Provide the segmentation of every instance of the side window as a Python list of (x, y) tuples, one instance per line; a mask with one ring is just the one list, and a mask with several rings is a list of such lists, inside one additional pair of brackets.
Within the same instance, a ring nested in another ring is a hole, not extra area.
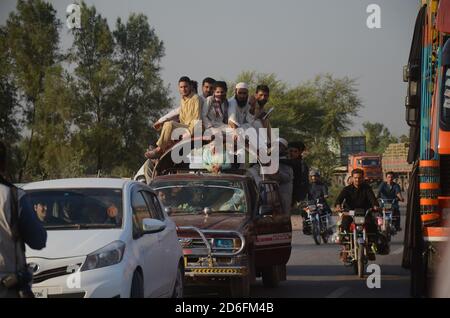
[(142, 191), (142, 193), (148, 206), (150, 212), (151, 218), (157, 219), (163, 221), (164, 217), (159, 203), (156, 198), (156, 196), (151, 193), (146, 191)]
[(269, 193), (268, 188), (268, 184), (262, 183), (261, 183), (259, 188), (260, 190), (260, 204), (263, 205), (269, 205), (269, 196), (268, 198)]
[(268, 184), (266, 185), (267, 193), (267, 204), (273, 208), (274, 206), (274, 195), (273, 186), (272, 184)]
[(141, 191), (139, 191), (136, 188), (132, 193), (131, 201), (133, 214), (133, 238), (139, 238), (142, 234), (142, 220), (146, 218), (152, 218), (148, 208)]
[(163, 211), (162, 208), (161, 204), (156, 196), (152, 194), (152, 197), (154, 205), (156, 209), (156, 211), (159, 215), (160, 216), (160, 220), (164, 221), (165, 220), (165, 216)]
[(279, 211), (283, 211), (281, 202), (281, 198), (279, 192), (279, 186), (275, 184), (273, 184), (271, 185), (272, 191), (272, 199), (273, 197), (272, 205), (275, 213)]
[(247, 196), (249, 197), (247, 199), (250, 205), (250, 208), (252, 212), (252, 214), (255, 208), (255, 200), (252, 198), (257, 198), (257, 189), (256, 184), (251, 182), (247, 182), (246, 186), (248, 190)]

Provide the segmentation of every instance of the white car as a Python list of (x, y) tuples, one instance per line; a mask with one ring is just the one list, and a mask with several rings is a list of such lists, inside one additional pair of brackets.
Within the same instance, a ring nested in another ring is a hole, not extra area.
[(182, 250), (177, 237), (175, 224), (163, 210), (157, 197), (150, 187), (142, 183), (128, 180), (116, 179), (88, 178), (84, 179), (66, 179), (29, 183), (24, 187), (35, 210), (47, 229), (48, 237), (46, 246), (42, 251), (27, 250), (27, 262), (34, 272), (32, 289), (37, 297), (99, 297), (103, 298), (116, 297), (182, 297), (184, 271)]

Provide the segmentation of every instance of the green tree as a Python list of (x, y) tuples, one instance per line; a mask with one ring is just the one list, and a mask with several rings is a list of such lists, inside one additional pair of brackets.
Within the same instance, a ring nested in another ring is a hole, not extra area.
[(370, 152), (381, 154), (385, 151), (389, 144), (398, 142), (398, 139), (390, 133), (389, 129), (381, 123), (376, 123), (364, 122), (363, 125), (364, 132), (363, 132), (366, 137), (367, 143), (367, 151)]
[(35, 120), (39, 96), (43, 91), (44, 79), (47, 69), (52, 66), (59, 57), (58, 52), (59, 35), (58, 30), (61, 22), (56, 18), (56, 12), (51, 5), (41, 0), (30, 1), (19, 0), (17, 3), (16, 12), (11, 13), (8, 18), (5, 30), (6, 34), (6, 42), (9, 47), (9, 52), (12, 63), (11, 75), (12, 73), (21, 98), (22, 111), (26, 127), (29, 132), (23, 146), (24, 152), (18, 179), (22, 180), (23, 174), (29, 165), (33, 165), (40, 164), (37, 162), (29, 163), (29, 158), (32, 151), (39, 151), (33, 148), (33, 140), (35, 133)]
[(77, 149), (73, 135), (76, 131), (73, 118), (73, 110), (75, 109), (76, 101), (72, 80), (59, 64), (47, 70), (44, 82), (44, 91), (39, 99), (36, 116), (36, 136), (33, 142), (33, 149), (39, 149), (40, 151), (32, 152), (31, 157), (40, 164), (33, 169), (29, 174), (45, 179), (51, 178), (78, 177), (84, 173), (84, 167), (80, 164), (81, 156)]
[(150, 123), (156, 121), (163, 110), (169, 106), (168, 89), (164, 85), (160, 75), (160, 68), (159, 63), (164, 54), (164, 46), (148, 23), (147, 17), (142, 14), (131, 14), (125, 24), (118, 18), (116, 28), (113, 33), (115, 41), (115, 60), (118, 66), (118, 82), (114, 97), (115, 124), (121, 135), (121, 143), (118, 151), (122, 160), (120, 167), (115, 169), (129, 175), (140, 166), (146, 147), (156, 139), (156, 133)]
[(15, 175), (19, 167), (18, 162), (18, 156), (19, 154), (17, 144), (20, 138), (19, 130), (20, 126), (17, 117), (18, 108), (17, 89), (11, 75), (11, 67), (12, 67), (9, 49), (7, 43), (7, 34), (4, 27), (0, 27), (0, 140), (3, 140), (7, 144), (8, 150), (8, 171), (10, 179), (15, 179)]
[(106, 19), (96, 12), (95, 8), (81, 3), (81, 29), (73, 29), (74, 41), (69, 60), (75, 64), (75, 81), (77, 89), (78, 106), (75, 112), (76, 116), (75, 124), (80, 128), (76, 137), (83, 158), (82, 162), (87, 168), (87, 173), (118, 174), (128, 176), (140, 166), (146, 146), (157, 136), (150, 125), (169, 104), (168, 89), (161, 80), (159, 63), (164, 54), (164, 46), (148, 23), (147, 18), (141, 14), (131, 14), (126, 24), (118, 18), (114, 32), (109, 29)]
[(87, 168), (87, 173), (91, 175), (104, 170), (109, 171), (120, 159), (117, 153), (120, 143), (120, 134), (115, 122), (113, 110), (115, 90), (117, 86), (118, 69), (113, 60), (114, 46), (113, 36), (108, 26), (106, 19), (96, 12), (95, 7), (88, 7), (85, 3), (81, 3), (81, 29), (73, 28), (74, 41), (70, 54), (70, 62), (75, 63), (75, 79), (77, 95), (77, 107), (74, 112), (75, 118), (75, 124), (79, 127), (77, 138), (82, 149), (78, 149), (83, 156), (82, 162)]
[(355, 79), (351, 79), (347, 77), (339, 78), (335, 78), (330, 74), (318, 75), (313, 82), (309, 84), (314, 90), (319, 103), (323, 109), (324, 113), (321, 123), (321, 135), (331, 137), (334, 141), (338, 142), (343, 133), (351, 127), (352, 123), (352, 118), (356, 116), (362, 105), (361, 100), (357, 94), (357, 84)]

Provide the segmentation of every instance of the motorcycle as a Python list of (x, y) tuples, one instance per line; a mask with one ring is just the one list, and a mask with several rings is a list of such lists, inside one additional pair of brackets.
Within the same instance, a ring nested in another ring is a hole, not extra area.
[(328, 243), (328, 240), (331, 234), (328, 214), (324, 212), (324, 205), (318, 201), (309, 201), (305, 203), (304, 210), (306, 213), (306, 215), (304, 224), (311, 229), (311, 235), (313, 236), (314, 242), (318, 245), (320, 245), (322, 240), (324, 244)]
[(387, 241), (390, 242), (392, 237), (397, 234), (396, 228), (393, 223), (394, 219), (393, 214), (393, 207), (396, 205), (397, 201), (396, 199), (379, 199), (381, 209), (383, 213), (378, 216), (377, 220), (379, 231), (382, 235), (386, 237)]
[[(364, 269), (369, 260), (374, 260), (374, 256), (376, 252), (374, 244), (369, 240), (369, 235), (366, 231), (366, 220), (367, 214), (372, 210), (356, 209), (355, 210), (345, 211), (340, 213), (341, 218), (346, 215), (353, 217), (353, 220), (350, 226), (350, 233), (340, 233), (339, 243), (343, 246), (341, 253), (342, 260), (345, 266), (351, 266), (360, 278), (364, 278)], [(372, 250), (372, 258), (369, 257), (369, 251)]]

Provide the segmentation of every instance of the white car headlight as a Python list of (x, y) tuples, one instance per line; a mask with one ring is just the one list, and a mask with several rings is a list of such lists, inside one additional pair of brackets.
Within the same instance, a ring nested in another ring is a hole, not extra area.
[(125, 243), (121, 241), (116, 241), (88, 255), (80, 271), (85, 271), (114, 265), (120, 263), (123, 257), (125, 248)]

